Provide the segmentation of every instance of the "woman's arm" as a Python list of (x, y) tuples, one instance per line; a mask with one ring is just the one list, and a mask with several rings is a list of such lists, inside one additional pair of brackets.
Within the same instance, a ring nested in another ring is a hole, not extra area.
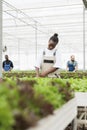
[(40, 77), (45, 77), (49, 74), (56, 71), (58, 68), (52, 67), (50, 68), (46, 71), (40, 74)]
[(43, 57), (43, 53), (42, 52), (44, 51), (42, 51), (39, 56), (38, 55), (34, 68), (35, 66), (36, 76), (36, 77), (40, 77), (40, 73), (39, 75), (40, 72), (39, 72), (41, 65)]
[(39, 72), (39, 68), (37, 67), (35, 67), (36, 73), (36, 77), (40, 77), (39, 74), (40, 76)]

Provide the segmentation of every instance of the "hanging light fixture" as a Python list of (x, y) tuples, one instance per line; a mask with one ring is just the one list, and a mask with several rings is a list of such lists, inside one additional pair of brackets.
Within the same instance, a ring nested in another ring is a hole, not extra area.
[(4, 46), (3, 48), (3, 52), (6, 52), (7, 50), (7, 46)]

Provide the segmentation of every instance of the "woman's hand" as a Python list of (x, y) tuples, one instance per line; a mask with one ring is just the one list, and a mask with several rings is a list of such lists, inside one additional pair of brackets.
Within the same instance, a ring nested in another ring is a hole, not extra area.
[(40, 74), (40, 77), (46, 77), (47, 75), (48, 74), (44, 72)]
[(51, 67), (53, 68), (50, 68), (46, 71), (40, 74), (40, 77), (45, 77), (49, 75), (47, 74), (49, 74), (56, 71), (58, 68), (57, 68)]

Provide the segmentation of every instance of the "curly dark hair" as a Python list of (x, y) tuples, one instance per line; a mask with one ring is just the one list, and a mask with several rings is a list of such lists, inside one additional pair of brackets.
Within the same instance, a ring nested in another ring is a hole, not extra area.
[(58, 35), (56, 32), (51, 38), (50, 36), (49, 42), (51, 40), (57, 44), (58, 44), (59, 40)]

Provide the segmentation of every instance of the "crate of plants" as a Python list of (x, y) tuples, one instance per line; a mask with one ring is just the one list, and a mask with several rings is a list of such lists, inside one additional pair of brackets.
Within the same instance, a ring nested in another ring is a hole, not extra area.
[[(73, 120), (76, 115), (76, 111), (75, 107), (76, 103), (75, 102), (72, 88), (71, 88), (69, 83), (60, 79), (52, 79), (44, 78), (46, 79), (40, 78), (4, 78), (2, 82), (0, 84), (0, 130), (20, 130), (33, 129), (33, 130), (38, 128), (38, 130), (43, 130), (43, 128), (48, 130), (51, 129), (51, 127), (55, 130), (59, 128), (62, 130)], [(48, 129), (49, 125), (52, 126)]]

